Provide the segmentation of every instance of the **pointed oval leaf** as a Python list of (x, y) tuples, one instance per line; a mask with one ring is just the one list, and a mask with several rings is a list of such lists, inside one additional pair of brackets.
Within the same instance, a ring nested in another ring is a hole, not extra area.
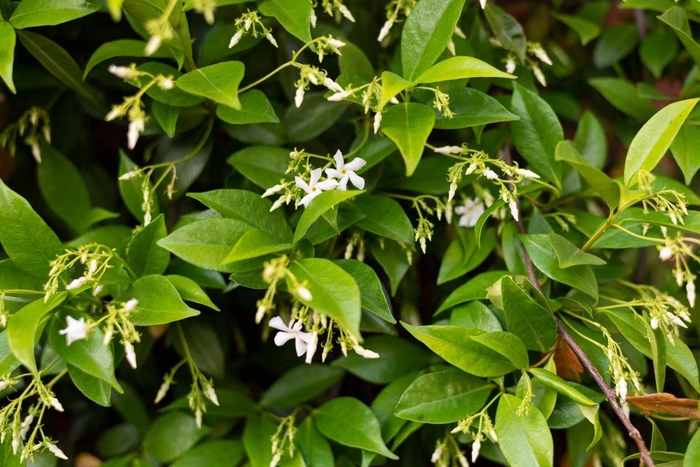
[(301, 241), (314, 223), (323, 215), (340, 203), (355, 196), (362, 194), (365, 191), (349, 190), (345, 191), (337, 190), (323, 192), (311, 201), (302, 214), (300, 218), (295, 231), (293, 240), (295, 244)]
[(226, 122), (232, 124), (242, 124), (263, 123), (267, 122), (272, 123), (277, 123), (280, 121), (268, 99), (264, 93), (258, 90), (253, 89), (239, 96), (241, 109), (237, 110), (229, 106), (223, 105), (218, 105), (216, 111), (217, 117)]
[(238, 87), (244, 75), (245, 67), (242, 62), (230, 61), (208, 66), (192, 71), (178, 78), (176, 83), (177, 87), (186, 92), (213, 100), (213, 101), (233, 108), (237, 110), (241, 110), (241, 104), (238, 97)]
[(10, 18), (10, 23), (17, 29), (45, 26), (52, 26), (71, 21), (91, 14), (99, 10), (100, 6), (93, 3), (89, 3), (84, 0), (26, 0), (20, 2)]
[(145, 326), (165, 324), (201, 314), (200, 312), (189, 307), (183, 302), (175, 286), (166, 278), (160, 275), (149, 275), (136, 280), (125, 294), (128, 299), (133, 298), (138, 299), (137, 311), (130, 315), (131, 322), (136, 325)]
[(12, 93), (16, 93), (16, 89), (13, 80), (13, 73), (14, 59), (16, 40), (16, 33), (13, 27), (7, 22), (0, 20), (0, 44), (4, 44), (0, 51), (0, 76)]
[(258, 8), (263, 15), (276, 18), (283, 27), (291, 34), (296, 37), (304, 43), (309, 43), (312, 39), (311, 35), (310, 16), (312, 8), (312, 3), (302, 0), (267, 0), (260, 4)]
[(132, 269), (137, 275), (142, 276), (153, 274), (163, 274), (167, 268), (170, 257), (170, 253), (156, 243), (166, 237), (167, 233), (164, 217), (162, 214), (157, 217), (149, 224), (137, 232), (131, 240), (127, 248), (127, 261)]
[(405, 103), (391, 106), (384, 112), (381, 125), (382, 132), (398, 146), (406, 166), (406, 175), (411, 176), (415, 172), (422, 155), (428, 138), (433, 128), (435, 120), (435, 113), (431, 108), (425, 105), (414, 103)]
[(504, 394), (499, 401), (495, 425), (500, 447), (509, 465), (516, 467), (553, 467), (553, 440), (547, 421), (540, 411), (533, 404), (528, 404), (528, 410), (526, 414), (519, 414), (519, 409), (523, 400), (509, 394)]
[(515, 79), (516, 77), (508, 73), (506, 73), (476, 58), (464, 56), (455, 56), (439, 62), (428, 69), (415, 79), (415, 83), (434, 83), (451, 80), (475, 78), (494, 78)]
[(501, 289), (503, 304), (503, 309), (509, 331), (519, 337), (527, 349), (545, 352), (551, 347), (557, 334), (557, 330), (551, 312), (543, 307), (530, 297), (520, 286), (516, 284), (509, 275), (501, 279)]
[(374, 269), (361, 261), (355, 260), (337, 260), (334, 262), (355, 278), (360, 290), (362, 306), (384, 320), (394, 324), (396, 321), (392, 314), (390, 305), (381, 283)]

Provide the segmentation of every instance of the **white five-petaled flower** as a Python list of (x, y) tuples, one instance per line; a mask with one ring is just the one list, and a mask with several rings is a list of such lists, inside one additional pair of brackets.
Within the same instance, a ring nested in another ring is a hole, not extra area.
[(320, 195), (322, 191), (327, 191), (335, 189), (339, 183), (335, 180), (329, 179), (319, 182), (322, 172), (322, 168), (318, 168), (311, 171), (310, 179), (308, 183), (299, 176), (295, 177), (296, 186), (305, 191), (307, 195), (303, 197), (299, 203), (300, 204), (306, 207), (316, 196)]
[(482, 171), (482, 175), (484, 175), (487, 179), (492, 180), (498, 179), (499, 178), (497, 173), (492, 170), (487, 168)]
[(281, 317), (277, 316), (270, 319), (269, 326), (280, 331), (275, 336), (274, 341), (277, 346), (282, 346), (290, 340), (294, 338), (297, 356), (300, 357), (307, 352), (309, 344), (312, 344), (313, 337), (312, 333), (301, 331), (303, 324), (300, 322), (290, 321), (289, 326), (285, 324)]
[(454, 208), (455, 213), (461, 216), (458, 225), (462, 227), (469, 228), (473, 227), (484, 212), (485, 208), (481, 200), (477, 198), (472, 199), (466, 198), (463, 205), (457, 206)]
[(665, 246), (660, 250), (659, 255), (660, 260), (665, 261), (669, 260), (670, 259), (674, 256), (672, 248), (668, 246)]
[(66, 319), (67, 325), (65, 329), (59, 330), (59, 335), (66, 335), (66, 340), (67, 346), (70, 346), (73, 342), (87, 338), (88, 326), (85, 322), (84, 317), (77, 320), (67, 314)]
[(345, 163), (343, 156), (340, 150), (335, 153), (334, 158), (336, 165), (336, 169), (326, 169), (326, 173), (329, 178), (334, 178), (338, 179), (337, 189), (343, 191), (347, 190), (348, 179), (357, 189), (364, 189), (365, 183), (363, 178), (356, 174), (356, 172), (366, 165), (366, 161), (359, 157), (348, 163)]
[(540, 176), (534, 172), (527, 169), (518, 168), (515, 170), (516, 174), (520, 175), (526, 178), (533, 179), (540, 179)]

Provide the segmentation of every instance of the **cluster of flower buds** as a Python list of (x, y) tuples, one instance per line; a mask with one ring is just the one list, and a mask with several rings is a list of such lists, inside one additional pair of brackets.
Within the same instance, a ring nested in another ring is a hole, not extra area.
[(37, 163), (41, 163), (41, 142), (42, 140), (48, 144), (51, 142), (51, 131), (49, 115), (47, 111), (38, 107), (32, 107), (22, 114), (16, 122), (7, 126), (0, 135), (0, 146), (8, 148), (10, 154), (14, 156), (16, 150), (17, 138), (21, 136), (25, 144), (30, 147), (33, 157)]
[(399, 18), (399, 15), (403, 15), (404, 19), (408, 17), (419, 0), (391, 0), (386, 6), (386, 15), (387, 19), (381, 29), (377, 39), (378, 42), (382, 43), (389, 34), (394, 24), (404, 20)]
[(286, 454), (289, 458), (293, 458), (295, 450), (294, 437), (296, 433), (295, 420), (295, 413), (283, 418), (279, 424), (275, 433), (271, 439), (271, 449), (272, 459), (269, 467), (276, 467), (285, 455)]
[(433, 107), (443, 114), (445, 118), (451, 119), (456, 115), (451, 110), (449, 106), (449, 95), (441, 91), (437, 87), (432, 89), (434, 93)]
[(91, 244), (82, 245), (76, 249), (68, 249), (49, 263), (51, 267), (48, 280), (44, 285), (45, 296), (43, 300), (47, 301), (52, 295), (58, 291), (59, 283), (64, 272), (68, 271), (76, 265), (81, 265), (84, 269), (83, 275), (73, 280), (65, 286), (66, 291), (76, 290), (88, 284), (92, 284), (93, 288), (93, 295), (99, 295), (103, 289), (100, 285), (100, 280), (103, 274), (111, 267), (110, 261), (114, 258), (115, 254), (113, 250), (98, 244), (93, 243)]
[(233, 35), (229, 43), (229, 48), (235, 47), (245, 35), (251, 35), (255, 38), (264, 37), (277, 49), (278, 45), (275, 39), (272, 35), (272, 30), (266, 27), (257, 11), (251, 11), (249, 10), (235, 20), (235, 24), (237, 32)]
[(438, 467), (452, 467), (456, 466), (463, 467), (469, 467), (469, 463), (463, 451), (462, 451), (451, 433), (448, 433), (443, 439), (439, 439), (436, 443), (436, 447), (431, 456), (431, 463), (435, 464)]
[[(529, 54), (526, 58), (527, 65), (532, 71), (535, 77), (540, 84), (545, 87), (547, 86), (546, 78), (539, 64), (545, 64), (549, 66), (554, 65), (546, 51), (539, 43), (527, 42), (527, 53)], [(505, 60), (505, 69), (507, 73), (511, 74), (515, 72), (517, 65), (517, 57), (513, 52), (509, 52)], [(498, 46), (503, 46), (496, 39), (492, 39), (493, 43)]]
[(217, 0), (193, 0), (193, 7), (196, 12), (203, 15), (205, 20), (209, 25), (213, 25), (215, 20), (214, 14), (217, 6)]
[(162, 15), (147, 22), (145, 25), (150, 37), (145, 48), (144, 52), (146, 56), (150, 56), (157, 52), (163, 42), (166, 42), (170, 40), (174, 37), (174, 31), (171, 25), (170, 18), (175, 4), (175, 0), (170, 0), (168, 7), (165, 8)]
[(299, 64), (296, 66), (300, 71), (300, 76), (295, 85), (296, 90), (294, 102), (297, 108), (301, 106), (303, 102), (305, 93), (309, 88), (311, 84), (318, 86), (323, 86), (335, 93), (339, 93), (344, 91), (343, 88), (330, 78), (328, 77), (326, 72), (314, 66)]
[(365, 243), (362, 234), (358, 232), (354, 232), (349, 239), (346, 245), (344, 256), (345, 259), (351, 259), (357, 247), (356, 258), (359, 261), (364, 262), (365, 256)]
[[(321, 6), (325, 13), (335, 18), (339, 23), (341, 16), (354, 23), (355, 19), (351, 12), (341, 0), (321, 0)], [(317, 18), (314, 9), (317, 5), (317, 0), (311, 0), (312, 6), (311, 14), (310, 18), (312, 27), (316, 28)]]

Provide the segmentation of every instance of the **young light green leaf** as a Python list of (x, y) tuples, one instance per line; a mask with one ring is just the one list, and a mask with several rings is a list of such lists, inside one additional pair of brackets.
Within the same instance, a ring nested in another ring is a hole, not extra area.
[(561, 13), (552, 13), (552, 15), (560, 21), (568, 26), (572, 29), (579, 35), (581, 42), (584, 46), (600, 34), (600, 27), (596, 24), (582, 17), (574, 16)]
[(93, 3), (89, 3), (84, 0), (63, 0), (59, 1), (51, 0), (28, 0), (20, 2), (9, 20), (13, 27), (17, 29), (45, 26), (52, 26), (71, 21), (86, 16), (99, 10), (99, 5)]
[(658, 112), (646, 123), (632, 140), (625, 162), (624, 178), (625, 184), (628, 188), (636, 181), (635, 177), (639, 170), (651, 171), (659, 162), (670, 146), (679, 130), (699, 99), (699, 98), (684, 100), (670, 104)]
[(425, 105), (414, 103), (405, 103), (391, 106), (384, 112), (381, 127), (383, 133), (397, 145), (405, 162), (407, 176), (413, 175), (419, 163), (424, 150), (427, 139), (433, 128), (435, 120), (435, 113), (431, 108)]
[(283, 27), (291, 34), (296, 37), (304, 43), (309, 43), (312, 39), (310, 28), (310, 16), (312, 8), (311, 3), (303, 0), (266, 0), (257, 7), (262, 15), (276, 18)]
[(162, 214), (157, 217), (149, 224), (136, 233), (131, 240), (127, 248), (127, 261), (134, 272), (139, 276), (143, 276), (153, 274), (163, 274), (167, 268), (170, 257), (170, 253), (156, 243), (167, 236), (167, 230), (164, 218)]
[(552, 313), (534, 300), (509, 276), (505, 276), (500, 280), (504, 314), (508, 330), (520, 338), (527, 349), (545, 352), (550, 348), (557, 334), (556, 325), (552, 317)]
[(532, 169), (542, 177), (561, 187), (562, 163), (555, 161), (555, 149), (558, 143), (564, 139), (563, 130), (559, 121), (551, 107), (540, 97), (515, 82), (511, 103), (511, 111), (521, 119), (511, 122), (510, 127), (514, 145), (518, 151), (529, 163)]
[(324, 192), (314, 198), (304, 210), (300, 218), (295, 231), (293, 241), (295, 244), (302, 240), (313, 224), (331, 209), (335, 209), (335, 206), (344, 201), (351, 198), (364, 193), (363, 191), (351, 190), (344, 191), (338, 190), (333, 190)]
[(13, 27), (7, 22), (0, 19), (0, 43), (4, 45), (0, 50), (0, 76), (8, 88), (12, 93), (16, 93), (16, 89), (13, 80), (13, 70), (16, 39), (16, 33)]
[(558, 143), (555, 149), (555, 160), (560, 161), (564, 161), (574, 168), (601, 196), (611, 210), (617, 207), (620, 201), (621, 187), (619, 183), (611, 179), (603, 172), (589, 164), (578, 152), (574, 144), (567, 140)]
[(287, 285), (289, 289), (299, 301), (335, 320), (337, 324), (361, 340), (359, 328), (361, 313), (361, 299), (359, 287), (353, 277), (331, 261), (326, 259), (318, 258), (308, 258), (294, 261), (289, 268), (294, 277), (310, 291), (312, 297), (310, 301), (305, 294), (300, 295), (297, 291), (294, 283), (287, 276)]
[(700, 64), (700, 46), (693, 38), (689, 24), (687, 15), (684, 9), (679, 6), (675, 5), (656, 18), (668, 25), (677, 36), (696, 64)]
[(465, 305), (456, 307), (450, 314), (450, 319), (449, 324), (452, 325), (476, 328), (486, 332), (499, 332), (504, 330), (499, 320), (491, 309), (483, 303), (479, 301), (472, 301)]
[(522, 27), (518, 21), (493, 3), (488, 3), (484, 10), (486, 18), (494, 34), (502, 46), (506, 49), (515, 53), (519, 59), (521, 63), (525, 63), (526, 47), (526, 38)]
[(686, 451), (685, 456), (683, 460), (683, 467), (692, 467), (697, 464), (698, 461), (700, 461), (700, 430), (697, 430), (691, 439)]
[(164, 324), (185, 319), (200, 314), (200, 312), (187, 306), (182, 300), (175, 286), (162, 275), (149, 275), (136, 280), (124, 295), (129, 299), (133, 298), (138, 300), (137, 311), (130, 316), (131, 322), (136, 325), (145, 326)]
[(371, 409), (355, 398), (347, 397), (340, 397), (330, 401), (315, 410), (312, 415), (316, 425), (320, 432), (330, 439), (344, 445), (375, 452), (391, 459), (399, 459), (385, 445), (381, 435), (381, 429), (378, 421)]
[(552, 232), (551, 231), (548, 235), (549, 242), (557, 257), (559, 262), (559, 267), (563, 269), (581, 265), (603, 265), (608, 264), (604, 260), (596, 256), (581, 250), (568, 240), (562, 236)]
[(374, 195), (367, 195), (359, 197), (351, 203), (351, 207), (364, 214), (364, 218), (357, 222), (356, 226), (369, 232), (404, 243), (409, 244), (413, 242), (413, 227), (410, 220), (401, 206), (397, 201), (386, 196)]
[(457, 369), (449, 369), (441, 372), (431, 373), (419, 377), (407, 388), (396, 405), (393, 413), (400, 418), (425, 423), (433, 423), (442, 424), (456, 422), (465, 418), (483, 407), (494, 387), (482, 379), (472, 376)]
[(242, 62), (233, 61), (229, 61), (197, 69), (179, 77), (176, 82), (177, 87), (186, 92), (192, 94), (210, 99), (220, 104), (231, 107), (236, 110), (241, 110), (241, 104), (238, 97), (238, 87), (244, 75), (245, 67)]
[(277, 123), (280, 121), (268, 99), (264, 93), (258, 90), (253, 89), (239, 96), (241, 109), (237, 110), (229, 106), (223, 105), (217, 105), (216, 112), (217, 117), (226, 122), (232, 124), (246, 124), (270, 122), (271, 123)]
[(502, 376), (518, 369), (526, 368), (528, 364), (527, 351), (520, 339), (511, 333), (503, 332), (485, 333), (477, 329), (445, 325), (413, 326), (402, 322), (403, 326), (416, 338), (448, 362), (466, 372), (477, 376), (488, 377)]
[(414, 7), (403, 28), (401, 42), (401, 60), (404, 79), (414, 80), (432, 65), (447, 47), (463, 8), (465, 0), (423, 0)]
[(381, 95), (379, 102), (379, 108), (383, 109), (386, 104), (393, 98), (401, 92), (411, 87), (416, 83), (405, 79), (389, 71), (383, 71), (381, 78), (381, 84), (382, 88)]
[(547, 421), (540, 411), (533, 405), (527, 403), (527, 412), (521, 414), (519, 409), (523, 401), (516, 397), (509, 394), (504, 394), (499, 401), (495, 425), (499, 445), (510, 466), (517, 467), (529, 467), (533, 466), (546, 467), (553, 467), (553, 442), (551, 433), (547, 425)]
[(33, 209), (25, 199), (10, 189), (0, 179), (0, 242), (6, 254), (11, 258), (15, 265), (28, 274), (39, 278), (46, 279), (50, 268), (49, 262), (55, 259), (57, 255), (64, 251), (60, 241), (56, 235)]
[(369, 265), (357, 260), (337, 260), (334, 262), (351, 275), (356, 281), (360, 290), (362, 307), (370, 311), (387, 322), (394, 324), (396, 321), (391, 312), (391, 308), (381, 283), (375, 271)]
[[(136, 58), (146, 57), (145, 51), (147, 43), (143, 41), (131, 39), (122, 39), (103, 43), (91, 56), (87, 64), (82, 78), (85, 79), (91, 70), (97, 65), (112, 58), (123, 57), (138, 57)], [(171, 56), (166, 48), (162, 48), (148, 56), (152, 58), (166, 58)]]
[(415, 83), (433, 83), (452, 80), (475, 78), (495, 78), (514, 79), (517, 77), (499, 70), (488, 64), (476, 58), (463, 56), (455, 56), (439, 62), (428, 69), (415, 79)]

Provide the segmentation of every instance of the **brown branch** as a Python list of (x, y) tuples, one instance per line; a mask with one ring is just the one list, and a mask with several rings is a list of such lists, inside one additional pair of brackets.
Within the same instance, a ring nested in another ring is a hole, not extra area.
[[(560, 334), (578, 357), (605, 395), (614, 412), (628, 431), (630, 437), (635, 441), (641, 456), (640, 465), (654, 466), (652, 458), (639, 431), (631, 422), (618, 403), (615, 391), (607, 384), (590, 359), (565, 328), (563, 323), (557, 315), (553, 313), (553, 317)], [(537, 279), (535, 268), (527, 251), (523, 244), (522, 246), (524, 257), (529, 278), (535, 288), (542, 292), (541, 287)], [(517, 226), (520, 233), (527, 234), (522, 222), (521, 216), (518, 216)], [(518, 199), (518, 212), (520, 212), (520, 204)]]

